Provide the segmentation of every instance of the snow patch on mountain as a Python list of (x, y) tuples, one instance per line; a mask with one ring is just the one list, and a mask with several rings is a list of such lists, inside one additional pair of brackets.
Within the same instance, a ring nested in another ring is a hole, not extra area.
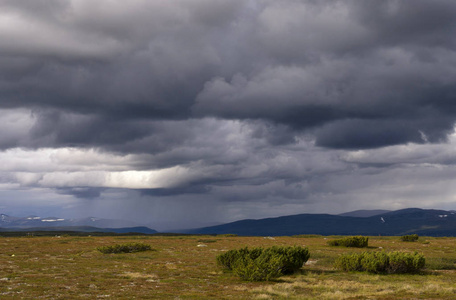
[(59, 217), (49, 216), (51, 217), (42, 217), (31, 215), (24, 217), (14, 217), (3, 214), (0, 214), (0, 227), (7, 228), (15, 228), (13, 227), (22, 228), (47, 227), (64, 226), (91, 226), (101, 228), (116, 228), (135, 227), (143, 225), (132, 221), (119, 220), (111, 219), (105, 219), (93, 217), (90, 217), (78, 219), (67, 219)]
[(59, 219), (55, 218), (55, 219), (53, 218), (51, 219), (43, 219), (40, 221), (45, 222), (58, 222), (65, 221), (65, 219)]

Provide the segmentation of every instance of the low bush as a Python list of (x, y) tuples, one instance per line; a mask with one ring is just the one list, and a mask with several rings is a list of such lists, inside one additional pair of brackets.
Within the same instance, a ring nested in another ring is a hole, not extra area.
[(104, 254), (109, 254), (128, 253), (139, 252), (144, 251), (153, 250), (150, 245), (145, 244), (141, 243), (125, 243), (127, 244), (122, 244), (110, 246), (106, 246), (98, 247), (97, 250)]
[(232, 271), (243, 280), (250, 281), (268, 281), (272, 279), (276, 278), (282, 275), (281, 268), (282, 265), (280, 256), (272, 255), (271, 253), (263, 252), (260, 256), (255, 259), (250, 258), (249, 256), (241, 257), (234, 262)]
[(367, 247), (368, 247), (368, 237), (358, 236), (354, 236), (352, 237), (348, 237), (340, 239), (328, 241), (328, 245), (333, 246), (354, 247), (360, 248)]
[(355, 254), (346, 254), (342, 255), (336, 260), (335, 265), (336, 268), (346, 271), (366, 271), (372, 273), (385, 273), (389, 274), (406, 273), (415, 273), (425, 267), (425, 259), (423, 255), (418, 253), (391, 252), (387, 253), (388, 252), (366, 252)]
[(230, 250), (222, 254), (216, 256), (216, 260), (218, 265), (223, 267), (229, 270), (232, 270), (234, 264), (237, 260), (241, 258), (250, 255), (251, 251), (246, 247), (240, 249), (234, 250)]
[(419, 238), (420, 237), (416, 234), (411, 234), (413, 235), (405, 235), (400, 237), (401, 241), (408, 242), (414, 242), (418, 240)]
[(414, 273), (418, 271), (423, 268), (424, 268), (425, 264), (425, 260), (424, 256), (416, 252), (412, 254), (411, 253), (395, 252), (391, 252), (389, 255), (389, 262), (388, 273)]
[(389, 257), (387, 253), (385, 252), (365, 252), (361, 257), (360, 263), (361, 265), (361, 269), (371, 273), (385, 273), (388, 271), (389, 265)]
[(298, 246), (292, 246), (284, 247), (274, 246), (265, 250), (266, 253), (270, 253), (272, 255), (281, 257), (281, 272), (284, 274), (291, 274), (295, 272), (301, 268), (305, 262), (309, 259), (310, 255), (308, 249)]
[(364, 256), (354, 253), (356, 254), (344, 254), (340, 256), (336, 259), (335, 264), (334, 263), (335, 268), (340, 269), (346, 271), (363, 271), (361, 261), (363, 257)]
[(232, 271), (242, 279), (250, 281), (259, 281), (270, 280), (278, 277), (284, 274), (291, 274), (300, 269), (304, 263), (308, 260), (310, 255), (308, 249), (299, 246), (285, 247), (274, 246), (269, 248), (258, 248), (248, 249), (247, 247), (236, 250), (230, 250), (223, 254), (217, 256), (216, 259), (219, 265)]

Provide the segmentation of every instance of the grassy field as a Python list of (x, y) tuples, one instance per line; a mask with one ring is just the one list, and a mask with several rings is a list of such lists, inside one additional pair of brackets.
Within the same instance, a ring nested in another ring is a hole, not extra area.
[[(434, 238), (422, 237), (416, 242), (401, 242), (399, 237), (369, 237), (369, 251), (390, 250), (420, 251), (426, 258), (426, 268), (422, 273), (413, 275), (378, 275), (363, 273), (347, 273), (336, 270), (331, 266), (340, 253), (363, 251), (367, 250), (327, 246), (327, 242), (331, 237), (310, 236), (265, 238), (261, 237), (191, 236), (126, 236), (87, 237), (57, 236), (53, 237), (0, 237), (0, 299), (232, 299), (456, 299), (456, 238)], [(215, 256), (227, 250), (245, 247), (269, 247), (275, 245), (293, 245), (308, 246), (311, 257), (300, 273), (271, 282), (243, 282), (232, 273), (224, 272), (216, 265)], [(127, 243), (139, 242), (151, 245), (154, 251), (123, 254), (101, 254), (96, 247)]]

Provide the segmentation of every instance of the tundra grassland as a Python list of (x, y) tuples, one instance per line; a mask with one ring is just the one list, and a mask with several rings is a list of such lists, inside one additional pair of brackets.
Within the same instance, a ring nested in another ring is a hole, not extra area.
[[(369, 248), (330, 247), (327, 242), (334, 237), (313, 236), (279, 237), (185, 236), (153, 236), (102, 236), (0, 237), (0, 299), (456, 299), (456, 238), (440, 238), (422, 237), (416, 242), (402, 242), (399, 237), (369, 237)], [(269, 282), (244, 282), (232, 273), (222, 270), (216, 263), (216, 256), (224, 251), (246, 247), (269, 247), (274, 245), (289, 246), (295, 245), (309, 247), (310, 259), (300, 271), (290, 276), (284, 276)], [(333, 263), (340, 254), (349, 252), (382, 251), (418, 251), (426, 256), (426, 268), (418, 274), (384, 275), (361, 273), (347, 273), (333, 268)], [(111, 245), (140, 242), (151, 245), (153, 251), (119, 254), (102, 254), (96, 248)]]

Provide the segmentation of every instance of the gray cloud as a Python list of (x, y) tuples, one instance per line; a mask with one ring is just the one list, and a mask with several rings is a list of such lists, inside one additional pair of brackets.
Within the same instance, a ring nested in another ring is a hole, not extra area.
[[(420, 130), (432, 141), (440, 141), (451, 131), (454, 122), (453, 85), (455, 59), (452, 14), (456, 7), (449, 1), (439, 1), (431, 4), (419, 0), (412, 9), (402, 1), (387, 1), (361, 4), (355, 1), (276, 2), (206, 1), (179, 2), (163, 5), (156, 2), (102, 5), (82, 1), (21, 3), (3, 2), (3, 17), (9, 20), (1, 31), (2, 39), (1, 61), (5, 66), (1, 75), (2, 90), (0, 94), (2, 107), (42, 107), (35, 112), (52, 128), (60, 125), (55, 110), (84, 115), (70, 134), (62, 133), (67, 138), (55, 139), (56, 146), (73, 142), (86, 147), (113, 144), (122, 139), (122, 133), (111, 137), (105, 132), (101, 138), (85, 133), (93, 127), (123, 129), (126, 135), (144, 135), (143, 127), (131, 128), (131, 122), (118, 119), (174, 120), (212, 116), (221, 118), (266, 120), (298, 130), (321, 129), (314, 132), (321, 146), (349, 148), (373, 147), (419, 141), (417, 135)], [(325, 141), (333, 135), (351, 135), (352, 126), (339, 124), (360, 123), (367, 135), (373, 123), (377, 131), (391, 132), (389, 120), (398, 124), (395, 135), (385, 139), (373, 132), (371, 139), (348, 138), (342, 143)], [(41, 139), (43, 129), (31, 132)], [(429, 113), (437, 123), (425, 119)], [(35, 25), (32, 31), (27, 25), (31, 22)]]
[[(255, 1), (183, 0), (164, 3), (157, 1), (132, 1), (127, 3), (89, 0), (37, 1), (1, 1), (0, 6), (0, 116), (3, 128), (0, 132), (0, 154), (7, 162), (0, 170), (0, 184), (28, 189), (50, 188), (63, 197), (87, 198), (101, 208), (102, 199), (115, 199), (124, 193), (142, 205), (156, 201), (173, 208), (184, 201), (213, 202), (214, 218), (224, 219), (294, 212), (301, 206), (313, 211), (356, 207), (354, 191), (369, 198), (382, 190), (376, 182), (388, 182), (390, 176), (399, 181), (410, 175), (411, 166), (424, 177), (434, 175), (425, 165), (449, 168), (448, 177), (453, 173), (454, 156), (449, 149), (454, 145), (456, 54), (454, 14), (456, 7), (452, 0), (414, 1), (413, 6), (404, 0), (368, 1), (341, 0), (337, 1)], [(410, 190), (398, 188), (373, 202), (401, 206)], [(413, 177), (415, 184), (432, 189), (421, 177)], [(356, 186), (365, 179), (365, 190)], [(219, 212), (222, 207), (230, 212), (229, 216)], [(423, 206), (430, 201), (422, 196)], [(406, 170), (397, 173), (398, 165)], [(256, 213), (254, 205), (262, 207)]]

